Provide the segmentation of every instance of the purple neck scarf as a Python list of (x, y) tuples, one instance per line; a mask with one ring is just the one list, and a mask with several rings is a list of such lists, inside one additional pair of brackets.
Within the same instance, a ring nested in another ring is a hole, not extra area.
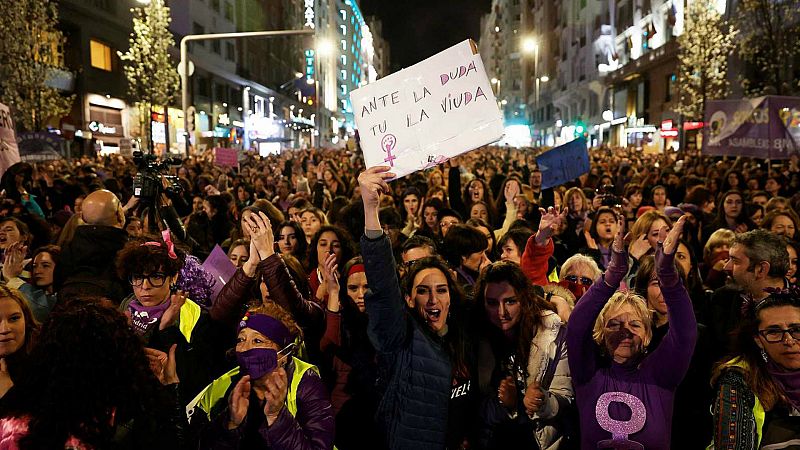
[(779, 366), (770, 360), (767, 364), (767, 370), (771, 376), (775, 379), (782, 388), (791, 405), (797, 410), (800, 411), (800, 371), (789, 371)]
[(159, 305), (149, 307), (141, 304), (135, 297), (128, 305), (131, 315), (131, 323), (135, 332), (140, 335), (144, 335), (163, 315), (172, 302), (168, 298), (168, 300)]

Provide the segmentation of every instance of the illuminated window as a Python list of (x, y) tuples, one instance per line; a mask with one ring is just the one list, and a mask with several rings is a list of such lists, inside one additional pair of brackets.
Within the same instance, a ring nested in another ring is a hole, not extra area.
[(347, 95), (347, 86), (345, 84), (341, 84), (340, 86), (342, 95)]
[(343, 55), (340, 55), (342, 65), (346, 65), (347, 63), (346, 55), (342, 54)]
[(341, 70), (340, 73), (341, 73), (341, 77), (343, 81), (347, 80), (347, 74), (346, 70)]
[(92, 67), (111, 72), (112, 69), (111, 56), (111, 51), (110, 47), (100, 42), (94, 40), (90, 40), (90, 58)]
[(341, 40), (340, 42), (341, 42), (343, 52), (345, 50), (346, 50), (347, 43), (346, 40)]
[(346, 17), (347, 14), (345, 10), (339, 10), (339, 12), (341, 15), (342, 16), (342, 20), (347, 20)]
[(347, 35), (347, 27), (344, 25), (340, 25), (341, 31), (342, 31), (342, 35), (345, 36)]

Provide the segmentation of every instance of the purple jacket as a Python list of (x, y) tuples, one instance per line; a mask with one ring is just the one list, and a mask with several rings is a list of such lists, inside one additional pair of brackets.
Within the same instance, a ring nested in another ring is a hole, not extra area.
[[(225, 404), (224, 409), (208, 426), (202, 434), (199, 448), (219, 450), (235, 449), (240, 450), (328, 450), (333, 448), (335, 421), (325, 385), (319, 376), (311, 370), (307, 370), (303, 376), (296, 393), (297, 405), (297, 415), (293, 418), (286, 406), (282, 409), (276, 421), (269, 427), (258, 405), (254, 405), (255, 397), (251, 395), (251, 404), (244, 422), (235, 430), (227, 430), (229, 420), (228, 397), (239, 378), (237, 377), (220, 403)], [(290, 364), (287, 368), (289, 383), (294, 373), (294, 366)], [(260, 419), (257, 424), (249, 422)]]
[(581, 449), (598, 449), (598, 442), (614, 438), (638, 442), (649, 450), (669, 450), (674, 394), (677, 387), (687, 372), (697, 337), (697, 325), (689, 295), (680, 282), (672, 286), (660, 286), (667, 306), (670, 320), (670, 329), (659, 346), (637, 365), (619, 365), (602, 356), (592, 336), (593, 326), (600, 312), (615, 290), (606, 284), (603, 277), (592, 285), (573, 310), (567, 331), (568, 358), (580, 417)]

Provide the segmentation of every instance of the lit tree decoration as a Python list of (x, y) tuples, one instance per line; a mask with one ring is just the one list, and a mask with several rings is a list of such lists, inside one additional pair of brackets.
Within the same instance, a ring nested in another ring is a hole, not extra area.
[(707, 100), (724, 99), (729, 93), (729, 83), (727, 78), (728, 60), (735, 47), (734, 39), (738, 32), (722, 16), (715, 8), (711, 0), (691, 0), (685, 13), (686, 21), (685, 31), (677, 38), (679, 49), (678, 86), (679, 100), (675, 110), (687, 120), (702, 121)]
[(800, 93), (800, 77), (797, 65), (800, 60), (800, 45), (798, 39), (800, 31), (800, 0), (741, 0), (736, 11), (736, 26), (741, 32), (738, 42), (738, 54), (750, 66), (740, 79), (746, 94), (753, 96), (765, 94), (791, 95)]
[(0, 101), (10, 107), (18, 128), (27, 131), (38, 131), (44, 128), (48, 120), (60, 118), (69, 112), (74, 96), (64, 96), (55, 88), (48, 85), (48, 81), (52, 81), (64, 75), (67, 70), (63, 62), (63, 55), (61, 51), (64, 39), (62, 33), (55, 28), (58, 16), (56, 2), (49, 0), (17, 0), (4, 3), (0, 15)]
[(169, 7), (165, 6), (164, 0), (151, 0), (142, 7), (132, 9), (133, 15), (133, 30), (129, 41), (130, 49), (125, 53), (118, 53), (124, 64), (123, 70), (128, 82), (128, 96), (138, 107), (142, 133), (143, 137), (149, 135), (150, 117), (150, 109), (156, 106), (166, 106), (170, 104), (178, 91), (180, 80), (178, 72), (169, 55), (169, 49), (175, 45), (172, 33), (168, 30), (171, 20)]

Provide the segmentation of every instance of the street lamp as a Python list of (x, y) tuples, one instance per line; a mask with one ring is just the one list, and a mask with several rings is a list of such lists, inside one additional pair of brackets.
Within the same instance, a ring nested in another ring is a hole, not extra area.
[(533, 53), (538, 52), (538, 43), (537, 43), (535, 38), (530, 37), (523, 39), (523, 44), (522, 48), (523, 52), (528, 53)]

